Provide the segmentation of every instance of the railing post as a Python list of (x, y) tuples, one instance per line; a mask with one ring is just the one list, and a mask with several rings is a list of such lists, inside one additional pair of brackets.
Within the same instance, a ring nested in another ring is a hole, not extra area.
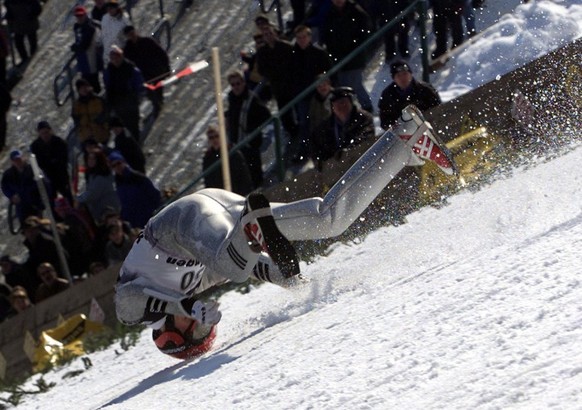
[(421, 0), (418, 4), (418, 9), (420, 25), (421, 43), (421, 56), (423, 72), (423, 81), (428, 82), (430, 81), (429, 56), (429, 49), (427, 31), (426, 26), (427, 12), (428, 8), (427, 3), (428, 0)]

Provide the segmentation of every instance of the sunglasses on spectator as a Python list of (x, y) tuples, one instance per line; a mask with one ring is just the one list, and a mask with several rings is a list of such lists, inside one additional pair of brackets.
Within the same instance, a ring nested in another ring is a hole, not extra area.
[(219, 135), (215, 133), (210, 133), (206, 136), (208, 136), (208, 139), (213, 140), (211, 139), (215, 139), (219, 137)]
[(241, 81), (234, 81), (230, 83), (230, 85), (231, 87), (235, 87), (243, 85), (243, 82)]

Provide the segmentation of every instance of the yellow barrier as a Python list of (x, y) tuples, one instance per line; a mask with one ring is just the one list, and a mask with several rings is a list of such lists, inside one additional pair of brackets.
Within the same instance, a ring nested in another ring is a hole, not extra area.
[(35, 372), (42, 371), (57, 364), (63, 358), (80, 356), (85, 353), (82, 340), (87, 335), (105, 330), (104, 326), (98, 323), (88, 320), (84, 314), (78, 314), (68, 319), (56, 327), (42, 332), (34, 352), (34, 365), (33, 369)]

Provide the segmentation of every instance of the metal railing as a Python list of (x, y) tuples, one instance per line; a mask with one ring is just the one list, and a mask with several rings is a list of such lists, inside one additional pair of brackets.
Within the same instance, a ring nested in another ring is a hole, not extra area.
[[(262, 124), (245, 138), (232, 147), (229, 153), (229, 157), (236, 151), (256, 138), (263, 132), (264, 128), (273, 123), (275, 135), (275, 147), (277, 175), (280, 181), (284, 181), (285, 170), (285, 166), (283, 158), (281, 133), (281, 117), (289, 111), (300, 101), (312, 93), (321, 82), (335, 74), (355, 57), (366, 50), (371, 46), (382, 36), (402, 19), (406, 17), (413, 12), (417, 11), (419, 15), (419, 19), (421, 38), (421, 55), (423, 70), (423, 81), (429, 81), (428, 47), (426, 26), (427, 6), (427, 0), (415, 0), (392, 20), (383, 26), (370, 36), (366, 40), (320, 78), (305, 89), (286, 105), (280, 109), (269, 119)], [(196, 177), (190, 183), (162, 205), (164, 206), (180, 197), (190, 190), (204, 178), (216, 170), (221, 166), (221, 160), (219, 159), (206, 170)], [(274, 0), (273, 3), (279, 1)]]

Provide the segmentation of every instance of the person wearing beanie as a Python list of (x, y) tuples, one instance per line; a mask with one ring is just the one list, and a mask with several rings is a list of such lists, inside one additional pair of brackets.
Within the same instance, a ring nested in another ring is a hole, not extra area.
[(381, 127), (386, 130), (396, 123), (403, 109), (410, 104), (417, 106), (422, 111), (427, 110), (440, 104), (441, 100), (437, 91), (430, 84), (415, 79), (413, 75), (412, 70), (408, 62), (399, 60), (391, 64), (391, 73), (393, 81), (382, 92), (378, 105), (380, 117)]

